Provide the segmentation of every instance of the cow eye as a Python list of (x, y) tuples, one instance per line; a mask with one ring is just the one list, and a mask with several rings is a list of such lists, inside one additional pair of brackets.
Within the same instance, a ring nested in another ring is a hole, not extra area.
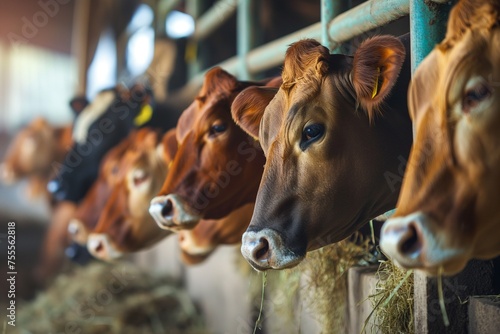
[(213, 124), (210, 130), (210, 134), (213, 135), (217, 135), (226, 131), (227, 127), (226, 124), (222, 123), (217, 123)]
[(491, 96), (491, 90), (486, 84), (481, 82), (465, 92), (462, 101), (462, 111), (465, 113), (469, 113), (473, 109), (481, 102)]
[(322, 137), (324, 133), (324, 125), (320, 124), (312, 124), (307, 126), (303, 129), (300, 147), (304, 151), (308, 146)]

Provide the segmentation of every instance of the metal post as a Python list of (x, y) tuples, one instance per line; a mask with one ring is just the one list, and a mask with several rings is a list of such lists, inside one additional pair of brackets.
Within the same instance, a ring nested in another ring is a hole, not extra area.
[(321, 43), (325, 46), (332, 52), (333, 43), (331, 41), (329, 34), (329, 25), (333, 18), (338, 15), (345, 10), (342, 0), (321, 0), (321, 22), (322, 38)]
[[(186, 55), (186, 59), (188, 67), (188, 78), (190, 79), (192, 78), (201, 71), (201, 66), (200, 61), (198, 57), (198, 42), (194, 40), (189, 40), (187, 46)], [(202, 9), (202, 0), (186, 0), (186, 12), (190, 15), (196, 20), (197, 20), (201, 13)]]
[(431, 2), (427, 0), (410, 0), (410, 21), (411, 43), (411, 57), (412, 73), (416, 69), (418, 65), (444, 37), (446, 32), (446, 25), (448, 18), (449, 12), (452, 6), (452, 3), (443, 4), (435, 3), (440, 1)]
[(238, 0), (237, 19), (237, 55), (239, 60), (238, 73), (240, 80), (250, 80), (250, 74), (246, 62), (248, 52), (251, 50), (253, 37), (252, 34), (251, 18), (250, 18), (252, 11), (251, 0)]

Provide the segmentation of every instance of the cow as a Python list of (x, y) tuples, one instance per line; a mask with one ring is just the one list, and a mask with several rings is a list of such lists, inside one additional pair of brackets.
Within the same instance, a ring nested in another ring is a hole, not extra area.
[(132, 131), (131, 134), (105, 155), (101, 164), (98, 177), (77, 207), (76, 211), (68, 226), (68, 231), (73, 241), (86, 247), (88, 235), (95, 227), (114, 186), (120, 182), (119, 169), (120, 171), (120, 161), (127, 151), (133, 144), (137, 136), (137, 131)]
[(175, 139), (175, 129), (169, 131), (162, 137), (159, 131), (147, 128), (143, 128), (131, 139), (130, 143), (120, 160), (117, 172), (117, 180), (109, 192), (97, 224), (88, 236), (87, 245), (88, 250), (94, 257), (104, 260), (110, 261), (120, 258), (123, 254), (147, 248), (169, 235), (172, 232), (159, 229), (154, 220), (149, 214), (148, 209), (149, 202), (159, 190), (166, 176), (169, 163), (172, 159), (177, 149), (177, 143)]
[(148, 126), (160, 127), (165, 131), (174, 127), (178, 117), (176, 110), (170, 110), (168, 106), (155, 103), (151, 89), (141, 84), (136, 84), (129, 90), (116, 88), (104, 90), (77, 116), (73, 130), (74, 145), (64, 159), (63, 163), (59, 163), (60, 170), (56, 178), (49, 183), (48, 189), (58, 201), (70, 201), (78, 204), (83, 198), (97, 177), (101, 160), (108, 151), (119, 143), (129, 134), (132, 129)]
[(253, 212), (253, 203), (242, 206), (235, 210), (225, 217), (218, 220), (201, 220), (192, 230), (182, 230), (178, 232), (179, 245), (181, 252), (181, 258), (184, 263), (190, 265), (201, 263), (208, 258), (219, 245), (234, 245), (240, 243), (242, 235), (248, 226)]
[(315, 40), (305, 39), (292, 44), (286, 52), (282, 76), (283, 82), (277, 93), (256, 87), (249, 88), (236, 98), (232, 106), (232, 116), (239, 125), (260, 142), (266, 157), (265, 167), (257, 196), (252, 220), (242, 239), (241, 253), (256, 270), (291, 268), (301, 262), (308, 252), (345, 239), (371, 219), (395, 207), (401, 184), (393, 180), (399, 173), (401, 160), (407, 159), (412, 142), (412, 127), (407, 108), (406, 94), (410, 76), (408, 35), (399, 38), (383, 35), (365, 40), (357, 49), (352, 57), (340, 54), (330, 54), (329, 50)]
[(61, 159), (65, 156), (72, 144), (71, 131), (71, 126), (62, 126), (58, 127), (50, 125), (44, 118), (36, 118), (16, 135), (9, 147), (7, 154), (0, 169), (0, 179), (7, 184), (15, 182), (23, 178), (29, 178), (29, 191), (28, 195), (32, 198), (41, 195), (45, 195), (50, 199), (46, 190), (47, 183), (56, 171), (52, 165), (53, 162)]
[(500, 211), (498, 207), (500, 196), (500, 136), (498, 130), (500, 119), (500, 5), (498, 1), (462, 0), (451, 11), (445, 39), (424, 59), (415, 72), (409, 91), (409, 110), (415, 126), (415, 142), (408, 162), (396, 212), (384, 225), (381, 234), (381, 249), (404, 268), (416, 268), (430, 275), (451, 275), (460, 272), (471, 258), (488, 259), (500, 255)]
[(182, 113), (177, 125), (177, 138), (179, 148), (159, 195), (151, 201), (150, 212), (162, 229), (180, 230), (193, 228), (201, 219), (221, 219), (243, 205), (254, 202), (265, 161), (264, 155), (257, 142), (238, 127), (231, 118), (231, 104), (236, 96), (244, 89), (251, 86), (278, 85), (282, 82), (280, 78), (258, 82), (241, 82), (218, 66), (207, 72), (201, 90), (193, 103)]

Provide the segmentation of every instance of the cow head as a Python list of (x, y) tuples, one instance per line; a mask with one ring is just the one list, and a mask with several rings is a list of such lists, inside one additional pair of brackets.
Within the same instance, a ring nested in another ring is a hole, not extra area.
[(264, 164), (264, 156), (258, 144), (235, 124), (231, 116), (231, 104), (236, 96), (245, 88), (256, 83), (238, 82), (236, 78), (219, 68), (214, 68), (206, 74), (203, 87), (193, 103), (184, 111), (179, 120), (177, 128), (177, 137), (179, 148), (159, 195), (151, 201), (150, 212), (161, 228), (172, 229), (185, 229), (194, 227), (201, 218), (210, 219), (220, 219), (242, 205), (254, 201)]
[(228, 216), (218, 220), (201, 220), (192, 230), (182, 230), (178, 232), (179, 244), (181, 251), (181, 257), (184, 263), (189, 264), (195, 264), (203, 262), (219, 245), (233, 245), (241, 242), (241, 236), (248, 226), (252, 215), (254, 204), (247, 204), (229, 214)]
[(61, 145), (69, 145), (72, 143), (63, 137), (64, 132), (70, 134), (70, 130), (65, 128), (56, 128), (47, 123), (47, 121), (41, 118), (37, 118), (19, 132), (14, 139), (8, 150), (8, 152), (0, 169), (0, 179), (6, 183), (11, 183), (21, 178), (25, 177), (38, 176), (49, 177), (53, 170), (52, 163), (61, 156), (66, 148)]
[(407, 113), (405, 94), (409, 79), (396, 82), (405, 58), (405, 48), (397, 38), (379, 35), (362, 43), (352, 58), (344, 55), (330, 55), (327, 49), (314, 40), (303, 40), (293, 44), (287, 51), (282, 75), (283, 83), (275, 96), (258, 88), (250, 88), (236, 99), (232, 108), (234, 118), (241, 126), (259, 140), (267, 159), (251, 223), (243, 237), (242, 254), (257, 270), (280, 269), (294, 266), (304, 258), (306, 252), (346, 238), (370, 219), (392, 208), (396, 202), (400, 188), (386, 181), (386, 173), (398, 174), (399, 157), (407, 157), (411, 144), (411, 123)]
[(120, 161), (127, 151), (129, 147), (133, 144), (137, 136), (137, 132), (133, 132), (117, 146), (110, 150), (105, 156), (101, 164), (98, 177), (89, 190), (82, 201), (77, 208), (73, 219), (69, 222), (68, 231), (73, 241), (81, 245), (87, 245), (88, 234), (94, 229), (103, 211), (105, 205), (109, 197), (114, 186), (119, 183), (121, 179), (120, 172)]
[(407, 167), (399, 201), (394, 216), (385, 223), (381, 237), (381, 249), (403, 267), (421, 269), (431, 275), (437, 275), (441, 269), (444, 274), (454, 274), (461, 271), (470, 258), (487, 259), (500, 254), (500, 236), (498, 232), (500, 217), (498, 202), (500, 195), (500, 136), (498, 130), (500, 122), (500, 6), (497, 1), (462, 1), (451, 12), (446, 39), (432, 51), (416, 70), (409, 92), (409, 105), (415, 128), (415, 141)]
[(154, 220), (148, 213), (149, 202), (160, 189), (161, 185), (167, 174), (167, 165), (171, 160), (177, 148), (175, 137), (175, 130), (171, 130), (162, 138), (159, 133), (147, 128), (138, 131), (137, 135), (121, 160), (119, 169), (120, 181), (114, 185), (97, 225), (89, 236), (87, 245), (91, 254), (98, 258), (105, 260), (112, 260), (122, 256), (123, 254), (140, 250), (148, 247), (170, 234), (170, 232), (159, 230)]
[(112, 148), (119, 144), (130, 132), (134, 128), (142, 125), (150, 119), (153, 112), (150, 102), (151, 98), (147, 89), (141, 86), (135, 86), (130, 90), (116, 88), (105, 90), (99, 93), (92, 102), (81, 111), (75, 121), (73, 132), (74, 145), (59, 165), (60, 169), (57, 177), (48, 184), (48, 188), (56, 200), (66, 200), (79, 203), (83, 198), (97, 177), (100, 163), (105, 154)]

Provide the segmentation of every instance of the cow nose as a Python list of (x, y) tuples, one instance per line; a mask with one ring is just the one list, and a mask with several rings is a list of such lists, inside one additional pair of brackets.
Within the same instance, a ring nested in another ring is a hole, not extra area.
[(268, 262), (270, 255), (269, 247), (269, 243), (267, 239), (263, 237), (261, 237), (256, 243), (256, 244), (252, 251), (252, 256), (254, 260), (258, 262), (262, 262), (264, 261)]
[(173, 214), (173, 204), (171, 200), (169, 199), (167, 199), (161, 211), (162, 215), (165, 217), (171, 218)]
[(90, 238), (87, 245), (89, 252), (93, 255), (98, 258), (102, 258), (101, 257), (105, 251), (105, 245), (103, 241), (104, 240), (98, 239)]
[(173, 230), (188, 229), (193, 228), (198, 223), (201, 218), (199, 214), (193, 212), (189, 205), (180, 196), (173, 194), (155, 197), (151, 202), (149, 211), (159, 226), (160, 228)]
[(87, 229), (83, 223), (83, 222), (77, 219), (73, 219), (69, 222), (68, 227), (68, 232), (73, 241), (81, 245), (85, 245), (87, 241), (88, 234)]
[(15, 174), (11, 168), (5, 163), (1, 163), (3, 164), (0, 164), (0, 181), (1, 181), (6, 184), (8, 184), (12, 183), (15, 179)]
[(404, 217), (398, 217), (387, 220), (382, 229), (381, 234), (381, 239), (380, 244), (382, 249), (387, 256), (395, 260), (404, 267), (409, 268), (420, 267), (422, 264), (422, 255), (425, 243), (422, 220), (419, 216), (415, 215)]
[(270, 246), (270, 243), (268, 238), (263, 231), (258, 232), (245, 232), (242, 238), (242, 242), (241, 251), (243, 255), (255, 269), (262, 270), (271, 269), (273, 260), (272, 258), (273, 252)]

